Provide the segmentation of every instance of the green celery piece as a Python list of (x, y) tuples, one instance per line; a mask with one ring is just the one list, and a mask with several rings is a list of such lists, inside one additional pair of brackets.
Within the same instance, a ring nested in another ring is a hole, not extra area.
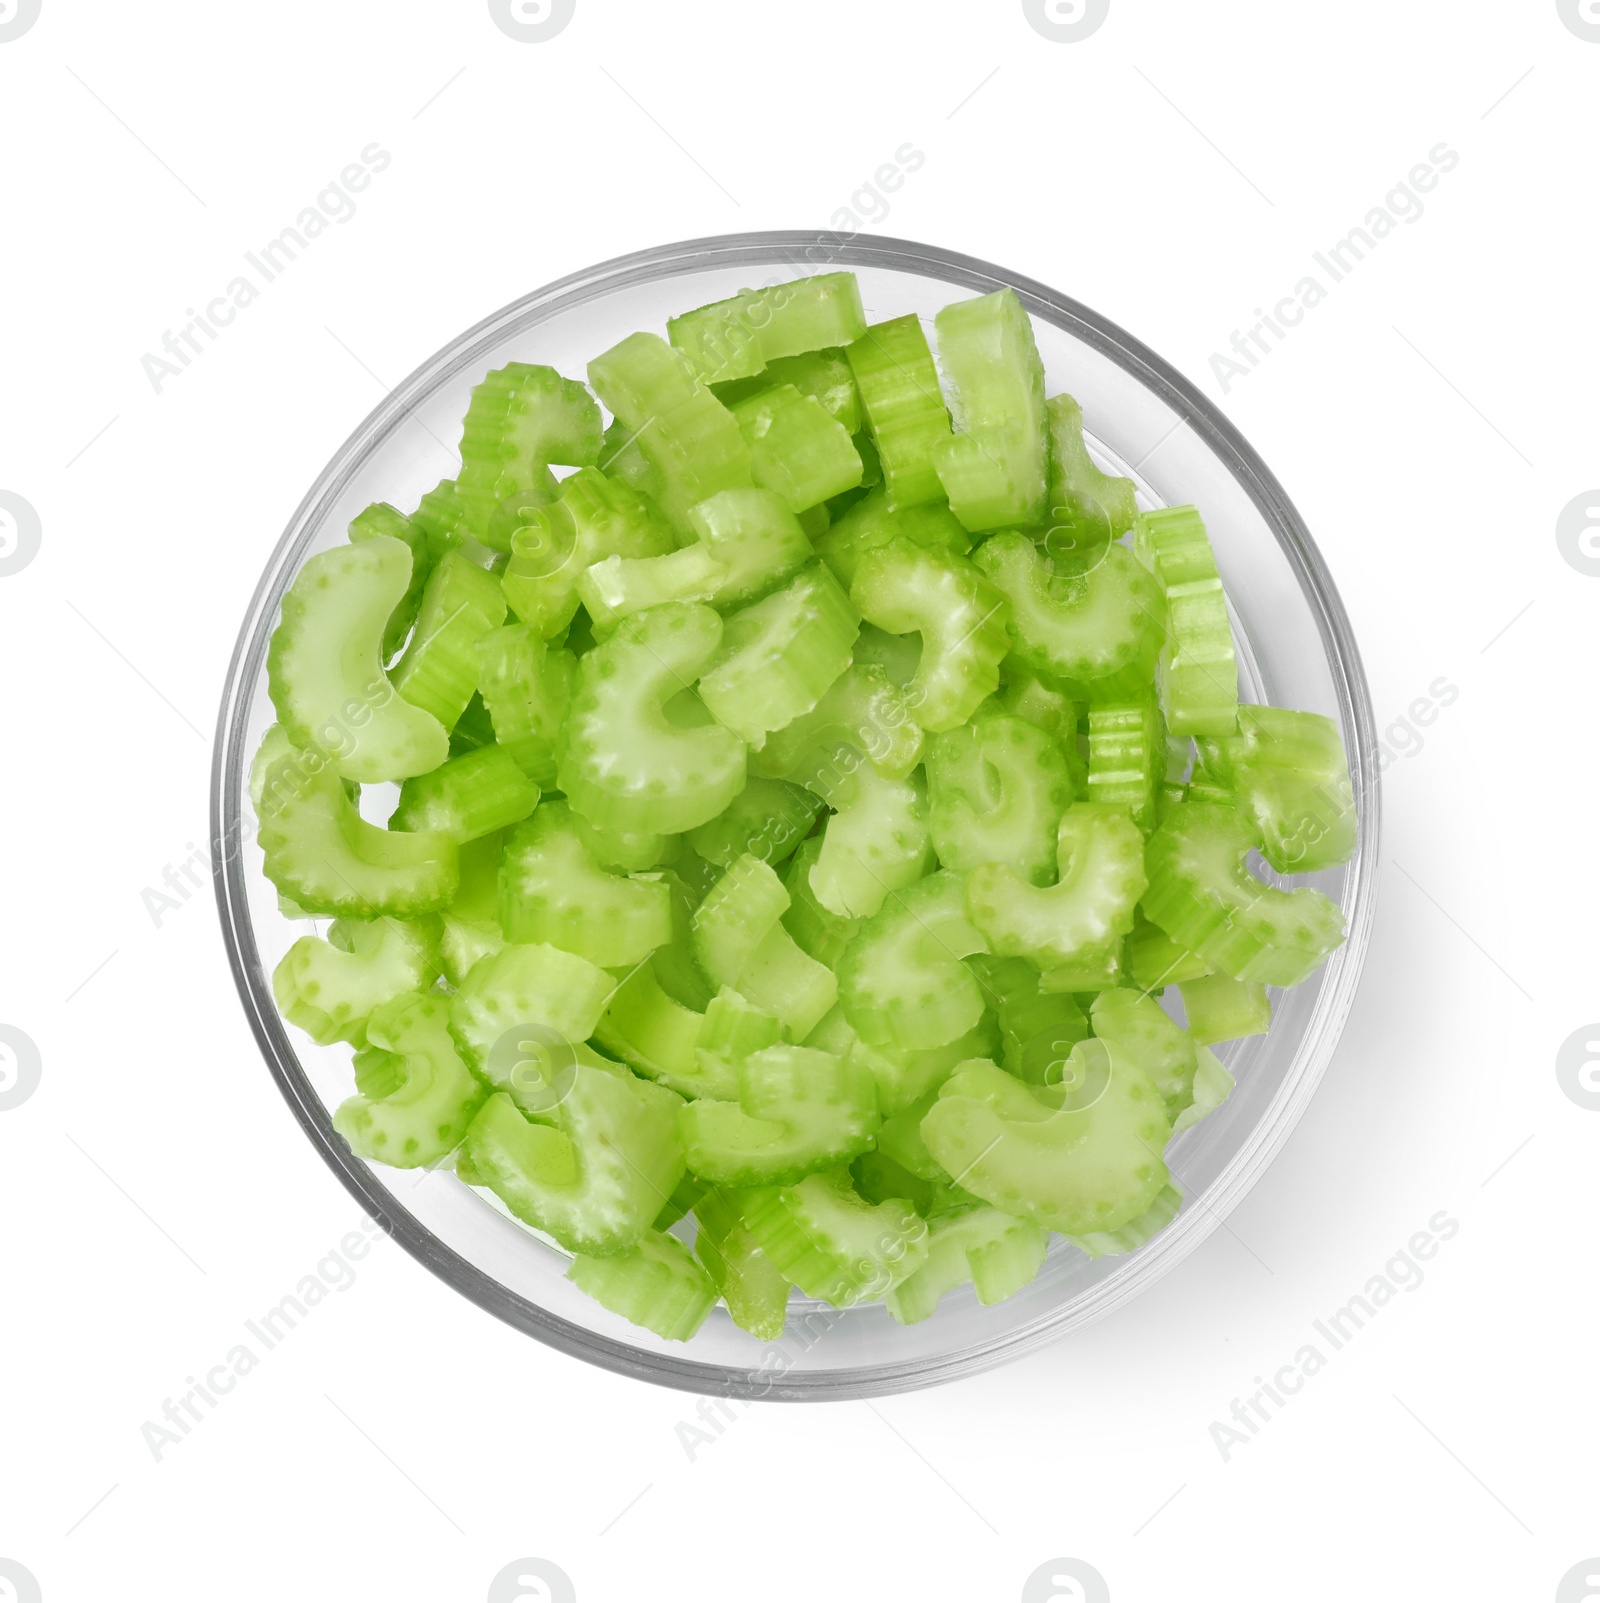
[(921, 636), (916, 634), (894, 635), (871, 624), (863, 624), (853, 653), (853, 663), (859, 666), (879, 668), (902, 693), (912, 684), (920, 664), (922, 649)]
[(460, 551), (450, 551), (443, 556), (427, 583), (412, 638), (390, 677), (402, 697), (433, 716), (447, 729), (454, 728), (478, 686), (478, 643), (504, 622), (507, 606), (499, 580)]
[[(1046, 1085), (1079, 1041), (1089, 1037), (1089, 1023), (1071, 994), (1048, 994), (1041, 989), (1039, 971), (1025, 959), (978, 954), (965, 961), (979, 980), (997, 1020), (1003, 1047), (1003, 1067), (1025, 1082)], [(965, 1057), (993, 1055), (972, 1050)]]
[(1162, 1153), (1170, 1132), (1160, 1092), (1129, 1054), (1114, 1053), (1092, 1039), (1073, 1048), (1066, 1084), (1054, 1087), (1027, 1087), (988, 1061), (965, 1064), (943, 1085), (921, 1128), (929, 1150), (962, 1187), (1002, 1210), (1070, 1236), (1117, 1229), (1148, 1209), (1169, 1179)]
[(1287, 891), (1259, 884), (1244, 865), (1255, 839), (1253, 827), (1235, 807), (1185, 801), (1172, 809), (1153, 835), (1145, 852), (1150, 884), (1143, 903), (1146, 916), (1178, 943), (1224, 974), (1240, 980), (1290, 987), (1309, 976), (1344, 939), (1344, 920), (1337, 905), (1311, 887)]
[(732, 405), (731, 409), (750, 452), (752, 476), (756, 484), (775, 493), (791, 511), (799, 513), (823, 503), (860, 483), (864, 468), (849, 432), (819, 401), (788, 384), (780, 384)]
[(499, 894), (499, 868), (505, 835), (494, 834), (469, 843), (459, 849), (459, 886), (453, 899), (440, 912), (441, 931), (440, 950), (443, 971), (451, 986), (458, 988), (476, 963), (482, 958), (502, 949), (505, 943), (498, 916)]
[(570, 1083), (549, 1114), (531, 1121), (506, 1093), (491, 1094), (466, 1134), (465, 1152), (472, 1170), (519, 1219), (550, 1236), (570, 1252), (599, 1257), (625, 1252), (642, 1241), (681, 1179), (685, 1165), (676, 1121), (682, 1100), (664, 1088), (578, 1060), (570, 1066)]
[(688, 833), (688, 844), (703, 858), (724, 868), (747, 853), (774, 867), (788, 858), (809, 832), (821, 807), (821, 800), (799, 786), (753, 775), (720, 815)]
[(709, 863), (682, 842), (687, 837), (679, 837), (680, 846), (670, 866), (655, 870), (668, 888), (672, 918), (672, 938), (653, 953), (649, 963), (661, 985), (672, 998), (693, 1012), (702, 1012), (715, 993), (693, 958), (690, 937), (693, 915), (705, 891), (720, 875), (721, 869)]
[(891, 509), (886, 491), (876, 487), (834, 521), (816, 543), (817, 552), (845, 586), (852, 584), (860, 558), (901, 538), (926, 549), (962, 558), (971, 550), (971, 536), (943, 503)]
[(913, 717), (927, 731), (937, 733), (967, 722), (980, 703), (998, 689), (999, 665), (1007, 650), (1007, 608), (1005, 599), (967, 559), (925, 549), (899, 537), (860, 558), (851, 587), (851, 599), (864, 619), (893, 634), (920, 633), (923, 648), (917, 672), (906, 694)]
[(1150, 830), (1155, 824), (1158, 793), (1166, 773), (1168, 746), (1157, 697), (1152, 687), (1132, 698), (1090, 703), (1087, 720), (1089, 754), (1086, 800), (1123, 807), (1142, 830)]
[(717, 1300), (718, 1288), (681, 1240), (653, 1229), (624, 1253), (601, 1257), (578, 1254), (568, 1269), (567, 1278), (607, 1309), (667, 1340), (688, 1341), (699, 1329)]
[(1085, 445), (1082, 408), (1070, 395), (1056, 395), (1046, 403), (1046, 424), (1050, 449), (1049, 494), (1049, 545), (1052, 551), (1070, 547), (1089, 548), (1115, 540), (1133, 528), (1138, 511), (1133, 480), (1106, 474), (1093, 462)]
[(670, 888), (658, 879), (624, 877), (604, 870), (588, 849), (566, 802), (546, 801), (507, 837), (501, 866), (500, 923), (508, 941), (529, 944), (547, 943), (573, 953), (603, 968), (624, 969), (645, 961), (655, 949), (672, 938)]
[(971, 1281), (979, 1302), (986, 1306), (1002, 1301), (1033, 1281), (1045, 1258), (1048, 1234), (1036, 1224), (984, 1205), (934, 1219), (929, 1226), (928, 1257), (923, 1267), (891, 1290), (884, 1299), (891, 1317), (901, 1324), (914, 1324), (931, 1317), (944, 1294)]
[(1174, 1022), (1155, 999), (1127, 987), (1102, 990), (1092, 1005), (1091, 1016), (1095, 1037), (1107, 1044), (1114, 1054), (1127, 1052), (1149, 1077), (1165, 1101), (1170, 1120), (1193, 1100), (1193, 1083), (1197, 1065), (1196, 1041), (1188, 1031)]
[(850, 1164), (851, 1182), (857, 1194), (871, 1204), (897, 1199), (908, 1203), (926, 1219), (938, 1193), (936, 1185), (911, 1173), (880, 1150), (874, 1149), (863, 1154)]
[(753, 1005), (737, 992), (724, 985), (709, 1002), (693, 1049), (700, 1089), (694, 1093), (725, 1102), (739, 1099), (740, 1066), (747, 1057), (779, 1045), (783, 1027), (775, 1016)]
[(529, 780), (510, 752), (493, 743), (454, 757), (430, 773), (407, 779), (401, 787), (399, 802), (389, 821), (389, 829), (410, 831), (431, 830), (444, 834), (459, 844), (493, 834), (529, 816), (539, 801), (540, 788)]
[(754, 290), (745, 290), (733, 297), (698, 308), (668, 320), (668, 334), (673, 346), (685, 354), (696, 372), (707, 381), (725, 382), (755, 375), (775, 360), (848, 344), (863, 334), (865, 323), (855, 274), (835, 271)]
[(732, 1076), (702, 1069), (696, 1058), (696, 1047), (705, 1025), (705, 1016), (684, 1006), (663, 989), (653, 969), (644, 963), (619, 983), (596, 1026), (593, 1037), (600, 1047), (651, 1080), (657, 1081), (683, 1096), (732, 1095), (736, 1082)]
[(761, 1340), (771, 1342), (782, 1337), (791, 1286), (771, 1262), (744, 1223), (741, 1212), (742, 1194), (711, 1188), (694, 1207), (697, 1229), (695, 1250), (737, 1326)]
[(751, 765), (760, 773), (798, 783), (828, 799), (865, 760), (887, 779), (906, 779), (921, 760), (924, 737), (899, 687), (876, 665), (854, 665), (836, 680), (813, 709), (772, 735)]
[(412, 571), (412, 554), (401, 540), (379, 535), (308, 558), (285, 595), (268, 652), (268, 688), (282, 727), (296, 748), (326, 752), (340, 776), (361, 782), (398, 781), (438, 766), (448, 756), (448, 724), (395, 691), (400, 686), (384, 670), (384, 639), (389, 621), (406, 596)]
[(1173, 941), (1141, 915), (1137, 916), (1127, 944), (1127, 958), (1129, 978), (1136, 989), (1147, 992), (1157, 992), (1170, 984), (1177, 984), (1211, 973), (1210, 965)]
[(1191, 1036), (1202, 1045), (1264, 1034), (1270, 1029), (1272, 1014), (1271, 1002), (1264, 984), (1237, 980), (1223, 974), (1211, 974), (1183, 980), (1179, 985)]
[(557, 744), (569, 708), (577, 658), (569, 651), (548, 642), (526, 624), (517, 623), (492, 630), (478, 642), (478, 687), (492, 724), (496, 743), (511, 755), (530, 781), (544, 790), (555, 786)]
[(1135, 550), (1163, 588), (1168, 632), (1157, 675), (1168, 728), (1176, 734), (1221, 737), (1233, 734), (1237, 727), (1238, 675), (1226, 597), (1204, 524), (1196, 507), (1182, 506), (1140, 514), (1136, 524)]
[(1048, 507), (1048, 452), (1043, 369), (1028, 315), (1014, 291), (1008, 288), (947, 306), (936, 317), (940, 362), (955, 395), (954, 418), (958, 431), (935, 452), (935, 466), (955, 516), (973, 533), (1044, 523)]
[(1005, 866), (1036, 885), (1046, 883), (1055, 872), (1059, 821), (1074, 797), (1070, 775), (1058, 742), (1026, 720), (1001, 713), (988, 713), (930, 739), (927, 750), (930, 837), (942, 866), (962, 874), (984, 863)]
[(369, 505), (351, 522), (348, 533), (350, 542), (355, 545), (374, 538), (397, 538), (408, 548), (411, 558), (410, 578), (406, 590), (390, 615), (383, 634), (381, 662), (387, 663), (401, 650), (414, 623), (423, 591), (436, 559), (426, 532), (409, 517), (387, 502)]
[(1114, 1230), (1093, 1231), (1068, 1238), (1091, 1258), (1129, 1253), (1142, 1246), (1170, 1224), (1181, 1208), (1182, 1194), (1169, 1182), (1157, 1195), (1153, 1203), (1136, 1218)]
[(579, 606), (578, 582), (593, 565), (613, 558), (638, 560), (662, 556), (676, 548), (675, 535), (648, 500), (623, 482), (593, 468), (582, 468), (561, 483), (558, 497), (531, 513), (511, 537), (511, 556), (500, 582), (511, 610), (540, 637), (552, 640), (572, 623)]
[(379, 1096), (364, 1092), (342, 1103), (333, 1115), (333, 1127), (360, 1157), (401, 1168), (422, 1167), (438, 1163), (460, 1145), (487, 1092), (459, 1057), (448, 1028), (449, 1002), (443, 995), (414, 992), (395, 996), (376, 1010), (368, 1021), (367, 1034), (372, 1046), (391, 1055), (390, 1069), (398, 1072)]
[(792, 901), (782, 916), (782, 922), (801, 949), (826, 967), (836, 968), (839, 959), (860, 928), (860, 919), (836, 915), (822, 903), (812, 887), (811, 876), (823, 846), (823, 836), (812, 836), (800, 844), (784, 877), (784, 883)]
[(625, 486), (639, 496), (653, 502), (661, 491), (655, 471), (638, 443), (635, 431), (624, 426), (620, 419), (614, 419), (604, 432), (599, 467), (608, 479)]
[(1089, 964), (1131, 930), (1135, 908), (1145, 889), (1144, 844), (1136, 825), (1120, 809), (1092, 803), (1074, 803), (1062, 814), (1058, 834), (1059, 879), (1044, 889), (1024, 881), (1010, 868), (982, 865), (970, 872), (966, 886), (966, 906), (973, 923), (998, 955), (1025, 957), (1046, 970)]
[(769, 735), (810, 711), (849, 665), (859, 626), (857, 613), (829, 570), (818, 562), (805, 568), (783, 588), (727, 617), (718, 653), (699, 681), (699, 695), (717, 720), (758, 751)]
[(1205, 771), (1229, 789), (1241, 810), (1255, 821), (1265, 861), (1284, 874), (1311, 872), (1343, 864), (1355, 849), (1357, 824), (1354, 798), (1343, 746), (1336, 724), (1322, 715), (1263, 706), (1240, 706), (1238, 735), (1198, 741)]
[(654, 1222), (653, 1229), (659, 1232), (665, 1232), (699, 1206), (711, 1189), (691, 1174), (686, 1171)]
[(1008, 600), (1015, 655), (1035, 673), (1058, 680), (1091, 682), (1113, 680), (1118, 687), (1150, 682), (1163, 637), (1163, 599), (1161, 587), (1125, 546), (1111, 544), (1088, 571), (1056, 572), (1026, 533), (1009, 532), (994, 536), (973, 553), (976, 566)]
[(694, 915), (690, 943), (700, 967), (714, 985), (731, 987), (751, 1003), (778, 1018), (792, 1039), (802, 1040), (835, 1003), (838, 988), (834, 974), (801, 951), (780, 921), (790, 897), (773, 869), (748, 854), (736, 860), (706, 896)]
[(968, 919), (963, 903), (961, 878), (941, 871), (887, 898), (880, 912), (867, 921), (839, 964), (839, 996), (850, 1024), (867, 1044), (911, 1051), (944, 1046), (972, 1029), (983, 1015), (984, 1001), (978, 982), (960, 959), (987, 949), (984, 938)]
[(746, 1195), (742, 1207), (743, 1222), (776, 1269), (808, 1295), (840, 1308), (882, 1298), (926, 1262), (928, 1226), (908, 1203), (895, 1199), (871, 1205), (853, 1191), (846, 1171), (808, 1176), (790, 1188), (765, 1188)]
[(810, 1174), (846, 1163), (871, 1146), (879, 1125), (875, 1083), (869, 1072), (849, 1059), (801, 1046), (778, 1044), (746, 1056), (738, 1066), (738, 1101), (704, 1099), (687, 1104), (680, 1118), (688, 1168), (714, 1185), (738, 1188), (791, 1184)]
[(1207, 1045), (1197, 1047), (1197, 1064), (1191, 1103), (1180, 1112), (1173, 1126), (1173, 1135), (1180, 1134), (1209, 1115), (1224, 1103), (1235, 1085), (1234, 1077)]
[(958, 1064), (973, 1057), (992, 1056), (1000, 1050), (1000, 1037), (991, 1014), (984, 1012), (976, 1026), (951, 1042), (934, 1048), (909, 1050), (866, 1044), (850, 1024), (842, 1008), (836, 1007), (818, 1024), (804, 1044), (842, 1056), (851, 1056), (868, 1069), (877, 1082), (879, 1111), (889, 1119), (935, 1092)]
[(322, 753), (297, 751), (280, 725), (273, 725), (264, 739), (253, 780), (257, 792), (258, 834), (267, 878), (308, 916), (404, 918), (439, 910), (453, 898), (460, 877), (456, 844), (441, 834), (392, 832), (366, 822), (329, 761)]
[(933, 357), (919, 319), (913, 314), (872, 325), (846, 350), (864, 412), (879, 457), (890, 504), (899, 509), (946, 500), (946, 494), (935, 465), (937, 454), (951, 437), (951, 426)]
[(601, 829), (578, 813), (571, 813), (573, 828), (593, 858), (603, 869), (628, 874), (641, 874), (658, 869), (676, 858), (681, 849), (681, 836), (655, 833)]
[(1081, 1006), (1092, 1005), (1094, 993), (1129, 985), (1126, 958), (1126, 938), (1117, 937), (1102, 946), (1086, 948), (1073, 962), (1042, 969), (1040, 975), (1040, 991), (1047, 995), (1072, 993)]
[(680, 834), (716, 817), (743, 788), (746, 776), (744, 744), (713, 722), (687, 727), (668, 714), (714, 657), (722, 632), (721, 619), (709, 606), (671, 603), (624, 620), (613, 634), (581, 658), (557, 780), (573, 809), (603, 829)]
[(750, 454), (734, 418), (698, 376), (685, 356), (654, 334), (637, 332), (590, 362), (587, 372), (593, 389), (633, 439), (651, 470), (650, 482), (659, 506), (673, 526), (681, 529), (690, 507), (719, 492), (752, 484)]
[(928, 807), (921, 779), (887, 779), (868, 761), (860, 761), (848, 772), (817, 777), (814, 786), (827, 780), (824, 796), (834, 810), (826, 822), (820, 849), (809, 876), (811, 895), (834, 917), (857, 920), (877, 914), (889, 894), (915, 884), (931, 866)]
[(929, 1183), (950, 1183), (951, 1177), (939, 1162), (933, 1158), (921, 1136), (920, 1123), (936, 1099), (939, 1090), (937, 1086), (902, 1110), (885, 1118), (878, 1134), (877, 1149), (908, 1172)]
[(600, 640), (608, 636), (623, 619), (650, 608), (672, 602), (705, 602), (715, 600), (730, 574), (708, 543), (695, 543), (670, 552), (646, 557), (623, 557), (613, 555), (589, 567), (578, 580), (576, 591)]
[(1009, 714), (1025, 719), (1057, 740), (1070, 764), (1077, 755), (1076, 743), (1079, 726), (1083, 719), (1084, 706), (1069, 695), (1059, 682), (1043, 679), (1013, 656), (1006, 659), (1002, 666), (1004, 682), (996, 698), (998, 705)]
[(599, 409), (587, 388), (550, 367), (514, 362), (488, 373), (474, 389), (463, 426), (459, 490), (470, 533), (494, 550), (509, 551), (509, 525), (495, 514), (506, 502), (529, 494), (553, 500), (555, 489), (549, 465), (594, 466), (600, 455), (602, 427)]
[(447, 550), (460, 548), (470, 534), (467, 516), (457, 480), (445, 479), (423, 494), (416, 509), (410, 515), (410, 523), (422, 532), (427, 542), (430, 572)]
[(689, 510), (687, 521), (696, 537), (726, 570), (711, 598), (721, 607), (758, 600), (787, 581), (813, 558), (813, 549), (800, 523), (776, 495), (763, 488), (728, 490), (707, 498)]
[(275, 968), (272, 979), (273, 996), (283, 1016), (322, 1046), (343, 1040), (359, 1047), (365, 1045), (367, 1020), (380, 1007), (405, 992), (429, 989), (440, 973), (439, 932), (437, 920), (427, 917), (413, 921), (390, 919), (337, 921), (326, 939), (310, 935), (297, 939)]
[(581, 957), (547, 944), (510, 943), (482, 958), (465, 977), (451, 1003), (451, 1030), (468, 1064), (502, 1089), (511, 1089), (510, 1075), (520, 1060), (525, 1038), (512, 1032), (531, 1032), (526, 1039), (555, 1048), (560, 1043), (577, 1044), (591, 1038), (617, 984), (613, 977)]
[(712, 384), (713, 390), (728, 408), (768, 389), (782, 385), (791, 385), (801, 394), (816, 399), (851, 436), (859, 435), (863, 422), (855, 381), (843, 348), (836, 347), (777, 359), (751, 377)]

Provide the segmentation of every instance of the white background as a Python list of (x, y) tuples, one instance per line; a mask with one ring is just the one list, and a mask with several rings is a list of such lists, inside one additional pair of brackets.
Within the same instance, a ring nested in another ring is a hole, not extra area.
[[(29, 1569), (46, 1599), (481, 1598), (506, 1563), (530, 1555), (561, 1566), (580, 1599), (1012, 1598), (1053, 1557), (1094, 1565), (1115, 1601), (1547, 1598), (1600, 1541), (1593, 1462), (1597, 1115), (1561, 1093), (1558, 1045), (1595, 1015), (1594, 645), (1600, 582), (1562, 561), (1554, 535), (1560, 509), (1597, 482), (1595, 124), (1600, 48), (1563, 26), (1556, 4), (1121, 0), (1086, 42), (1047, 42), (1015, 4), (585, 0), (556, 40), (514, 43), (478, 1), (127, 6), (47, 0), (35, 27), (0, 50), (0, 488), (28, 498), (44, 531), (36, 561), (0, 581), (5, 938), (0, 1018), (38, 1043), (42, 1084), (0, 1123), (0, 1556)], [(160, 1463), (140, 1429), (362, 1221), (272, 1088), (229, 983), (208, 884), (156, 925), (141, 895), (204, 843), (210, 728), (239, 617), (280, 528), (333, 449), (394, 382), (462, 328), (532, 287), (602, 258), (671, 239), (750, 228), (840, 226), (843, 209), (873, 230), (967, 250), (1068, 291), (1149, 342), (1216, 398), (1281, 477), (1315, 532), (1350, 610), (1390, 744), (1380, 920), (1353, 1018), (1316, 1103), (1264, 1182), (1180, 1270), (1093, 1331), (985, 1377), (883, 1403), (746, 1409), (690, 1461), (677, 1432), (695, 1400), (589, 1369), (498, 1325), (387, 1243)], [(159, 395), (140, 362), (375, 140), (393, 159), (335, 225)], [(1460, 1228), (1402, 1294), (1226, 1463), (1209, 1430), (1442, 1209)], [(1460, 163), (1272, 355), (1223, 395), (1210, 361), (1443, 141)], [(909, 140), (927, 160), (887, 197), (861, 188)], [(1397, 724), (1441, 676), (1460, 693), (1426, 728)]]

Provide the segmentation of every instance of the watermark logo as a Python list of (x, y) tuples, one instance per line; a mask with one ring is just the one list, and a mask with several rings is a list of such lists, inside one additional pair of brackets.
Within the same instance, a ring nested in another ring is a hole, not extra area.
[(549, 489), (541, 484), (519, 490), (501, 501), (490, 514), (487, 537), (492, 548), (512, 553), (508, 571), (519, 579), (543, 579), (561, 572), (572, 559), (576, 546), (576, 525), (574, 519), (563, 511), (547, 512), (552, 499)]
[(1098, 1571), (1083, 1561), (1075, 1558), (1057, 1558), (1046, 1562), (1030, 1575), (1022, 1588), (1021, 1603), (1050, 1603), (1053, 1599), (1064, 1603), (1110, 1603), (1110, 1592), (1107, 1584)]
[(42, 1077), (42, 1059), (36, 1044), (26, 1033), (12, 1026), (0, 1024), (0, 1112), (10, 1111), (24, 1104), (38, 1088)]
[(1036, 32), (1049, 41), (1070, 43), (1079, 42), (1089, 37), (1103, 25), (1109, 14), (1110, 0), (1022, 0), (1022, 10), (1029, 24)]
[(42, 539), (42, 527), (38, 513), (28, 501), (13, 492), (0, 490), (0, 577), (9, 577), (28, 567), (39, 552)]
[(576, 1592), (572, 1581), (562, 1568), (543, 1558), (523, 1558), (508, 1564), (490, 1582), (486, 1603), (576, 1603)]
[(1587, 42), (1600, 42), (1600, 0), (1556, 0), (1556, 9), (1564, 25), (1577, 37)]
[(575, 15), (576, 0), (489, 0), (489, 12), (496, 26), (509, 37), (519, 42), (540, 43), (549, 41), (564, 31)]
[(42, 0), (0, 0), (0, 44), (11, 42), (25, 35), (38, 20), (41, 13)]
[(1600, 1598), (1600, 1558), (1588, 1558), (1574, 1566), (1563, 1576), (1556, 1589), (1553, 1603), (1589, 1603)]
[(577, 1050), (554, 1030), (534, 1023), (522, 1023), (504, 1032), (489, 1050), (485, 1060), (485, 1072), (492, 1085), (507, 1090), (523, 1113), (536, 1117), (553, 1115), (571, 1092), (576, 1079)]
[(1556, 542), (1563, 558), (1576, 571), (1586, 576), (1600, 576), (1600, 488), (1583, 492), (1563, 508), (1556, 521)]
[(1556, 1055), (1556, 1077), (1563, 1092), (1575, 1105), (1588, 1111), (1600, 1111), (1600, 1023), (1584, 1025), (1563, 1042)]

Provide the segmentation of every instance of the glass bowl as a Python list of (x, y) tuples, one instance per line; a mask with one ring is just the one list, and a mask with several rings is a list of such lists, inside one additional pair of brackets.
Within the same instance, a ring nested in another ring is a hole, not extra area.
[[(691, 240), (608, 261), (531, 293), (467, 331), (401, 382), (340, 448), (297, 510), (268, 562), (237, 641), (221, 708), (212, 782), (212, 861), (225, 941), (242, 1001), (269, 1068), (307, 1135), (342, 1182), (398, 1242), (449, 1285), (513, 1326), (560, 1350), (626, 1375), (703, 1394), (782, 1399), (832, 1399), (880, 1395), (955, 1379), (1036, 1349), (1117, 1309), (1193, 1251), (1243, 1198), (1303, 1113), (1340, 1036), (1361, 968), (1373, 913), (1379, 822), (1375, 731), (1365, 679), (1346, 615), (1318, 550), (1279, 483), (1241, 436), (1186, 379), (1122, 330), (1053, 289), (973, 258), (901, 240), (773, 231)], [(903, 1329), (878, 1305), (839, 1312), (795, 1299), (784, 1339), (767, 1345), (737, 1329), (719, 1307), (691, 1343), (667, 1343), (605, 1311), (564, 1279), (566, 1257), (447, 1171), (395, 1171), (358, 1160), (331, 1127), (331, 1111), (352, 1090), (348, 1050), (291, 1038), (271, 998), (270, 972), (305, 924), (284, 920), (262, 869), (246, 794), (249, 762), (274, 715), (267, 695), (266, 650), (283, 594), (308, 556), (345, 540), (350, 519), (377, 499), (406, 507), (458, 467), (454, 447), (471, 388), (487, 370), (518, 358), (582, 375), (588, 359), (635, 329), (662, 330), (667, 316), (747, 287), (841, 267), (856, 271), (870, 321), (914, 311), (928, 319), (948, 301), (1011, 286), (1033, 317), (1050, 392), (1068, 391), (1082, 403), (1093, 451), (1107, 469), (1134, 477), (1145, 506), (1194, 502), (1203, 508), (1233, 609), (1244, 699), (1324, 712), (1338, 722), (1349, 754), (1360, 827), (1359, 851), (1349, 865), (1311, 878), (1344, 908), (1350, 938), (1310, 981), (1278, 997), (1270, 1033), (1220, 1049), (1239, 1084), (1223, 1108), (1173, 1142), (1168, 1161), (1186, 1200), (1176, 1221), (1136, 1253), (1093, 1260), (1058, 1236), (1035, 1283), (996, 1307), (979, 1306), (970, 1287), (948, 1295), (929, 1321)]]

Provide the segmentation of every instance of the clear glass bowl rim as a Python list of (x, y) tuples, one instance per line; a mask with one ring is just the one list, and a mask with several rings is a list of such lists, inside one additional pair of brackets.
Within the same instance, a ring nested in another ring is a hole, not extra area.
[[(394, 1240), (448, 1285), (506, 1323), (565, 1353), (624, 1375), (698, 1394), (776, 1400), (834, 1400), (878, 1396), (948, 1381), (1006, 1362), (1108, 1314), (1187, 1256), (1241, 1201), (1298, 1123), (1332, 1056), (1358, 983), (1375, 909), (1380, 812), (1375, 722), (1359, 651), (1341, 600), (1309, 530), (1279, 482), (1243, 436), (1198, 389), (1154, 352), (1099, 314), (1048, 286), (967, 255), (890, 237), (782, 230), (713, 236), (663, 245), (604, 261), (538, 289), (500, 309), (435, 353), (392, 390), (339, 448), (290, 519), (257, 586), (235, 646), (222, 698), (213, 757), (210, 819), (213, 877), (229, 964), (254, 1035), (281, 1092), (309, 1139), (342, 1183)], [(256, 945), (247, 903), (243, 841), (247, 721), (279, 603), (326, 513), (366, 455), (423, 396), (492, 349), (513, 325), (528, 327), (618, 288), (703, 267), (784, 266), (800, 271), (860, 266), (935, 276), (983, 294), (1009, 285), (1030, 311), (1096, 348), (1154, 392), (1199, 435), (1242, 485), (1278, 540), (1317, 622), (1344, 728), (1355, 734), (1348, 751), (1359, 822), (1359, 847), (1350, 868), (1349, 935), (1333, 987), (1270, 1116), (1262, 1119), (1207, 1192), (1204, 1207), (1188, 1209), (1128, 1266), (1055, 1314), (963, 1351), (821, 1373), (791, 1371), (779, 1381), (758, 1365), (737, 1369), (642, 1349), (563, 1320), (504, 1286), (450, 1249), (381, 1187), (337, 1135), (286, 1034)]]

